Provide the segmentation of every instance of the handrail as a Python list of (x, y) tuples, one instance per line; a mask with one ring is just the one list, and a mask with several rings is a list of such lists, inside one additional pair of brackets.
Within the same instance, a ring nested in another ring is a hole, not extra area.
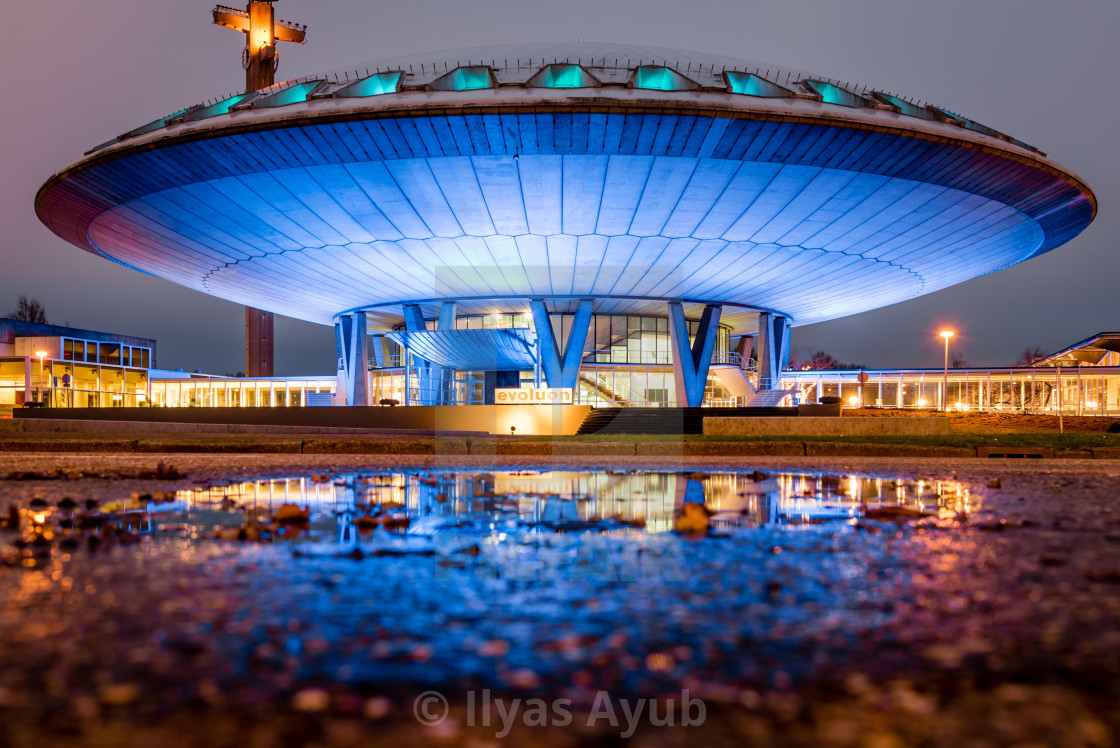
[(745, 358), (737, 352), (731, 351), (716, 351), (712, 353), (711, 364), (718, 365), (735, 365), (745, 372), (755, 373), (757, 370), (757, 362), (753, 359)]

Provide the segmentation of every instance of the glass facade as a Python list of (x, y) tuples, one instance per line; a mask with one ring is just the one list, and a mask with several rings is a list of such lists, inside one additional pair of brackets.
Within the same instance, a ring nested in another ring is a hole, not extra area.
[(1086, 366), (1082, 367), (948, 370), (947, 380), (944, 370), (918, 370), (864, 371), (868, 380), (861, 384), (857, 370), (785, 372), (781, 378), (780, 388), (795, 390), (794, 397), (801, 403), (818, 402), (820, 397), (837, 396), (849, 407), (873, 407), (915, 409), (941, 409), (943, 404), (951, 410), (988, 412), (1120, 416), (1120, 367)]
[[(573, 403), (607, 407), (665, 407), (677, 405), (667, 317), (598, 314), (592, 316), (576, 388), (573, 394)], [(388, 339), (374, 337), (373, 346), (380, 347), (380, 359), (375, 355), (369, 381), (372, 403), (377, 404), (382, 398), (395, 400), (401, 405), (421, 402), (423, 393), (443, 392), (441, 401), (456, 404), (478, 404), (484, 401), (485, 373), (439, 370), (440, 381), (434, 381), (417, 358), (409, 361), (407, 393), (405, 387), (405, 364), (402, 350)], [(456, 329), (535, 329), (532, 315), (525, 313), (496, 313), (485, 315), (461, 315), (456, 318)], [(731, 406), (741, 404), (724, 387), (718, 376), (713, 375), (708, 378), (704, 404)], [(568, 313), (549, 314), (554, 334), (562, 349), (566, 347), (575, 315)], [(731, 328), (719, 326), (712, 355), (729, 354)], [(699, 321), (688, 321), (691, 344), (699, 326)], [(533, 371), (520, 372), (522, 384), (532, 384)], [(428, 329), (435, 329), (435, 320), (428, 320)]]
[[(130, 363), (133, 349), (119, 344), (101, 344), (103, 351), (95, 345), (90, 362), (69, 359), (8, 358), (0, 360), (0, 411), (7, 412), (28, 402), (43, 402), (46, 407), (69, 408), (104, 407), (140, 407), (148, 405), (148, 373), (146, 369), (136, 368)], [(122, 364), (122, 352), (129, 354)]]
[(296, 407), (320, 404), (312, 395), (333, 395), (337, 382), (335, 377), (303, 377), (299, 378), (253, 379), (190, 378), (186, 379), (154, 379), (151, 383), (151, 404), (155, 407)]

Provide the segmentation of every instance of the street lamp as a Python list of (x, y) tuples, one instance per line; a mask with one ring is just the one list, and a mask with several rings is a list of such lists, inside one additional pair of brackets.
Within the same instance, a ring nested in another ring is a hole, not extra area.
[(44, 365), (44, 359), (48, 352), (44, 350), (37, 350), (34, 355), (39, 358), (40, 368), (38, 401), (43, 404), (43, 387)]
[(950, 330), (944, 330), (939, 333), (944, 339), (944, 371), (942, 395), (942, 411), (948, 411), (948, 393), (947, 389), (948, 377), (947, 373), (948, 367), (948, 353), (949, 339), (954, 336), (954, 332)]

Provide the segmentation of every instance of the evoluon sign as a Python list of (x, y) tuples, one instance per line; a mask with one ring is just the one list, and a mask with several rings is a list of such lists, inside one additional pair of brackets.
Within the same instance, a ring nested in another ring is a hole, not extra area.
[(495, 404), (573, 404), (572, 390), (568, 389), (554, 388), (507, 388), (503, 389), (495, 389)]

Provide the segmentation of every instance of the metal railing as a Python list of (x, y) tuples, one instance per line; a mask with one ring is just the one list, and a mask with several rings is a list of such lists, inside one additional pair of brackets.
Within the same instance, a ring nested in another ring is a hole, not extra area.
[(757, 362), (755, 359), (745, 358), (739, 353), (731, 351), (716, 351), (712, 353), (711, 364), (716, 365), (731, 365), (738, 366), (742, 371), (752, 373), (757, 372)]

